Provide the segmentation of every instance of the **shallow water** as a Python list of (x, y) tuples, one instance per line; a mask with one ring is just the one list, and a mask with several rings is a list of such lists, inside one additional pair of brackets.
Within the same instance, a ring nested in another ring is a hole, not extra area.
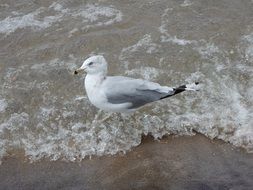
[[(142, 134), (151, 134), (158, 139), (167, 134), (186, 135), (194, 135), (196, 131), (210, 138), (219, 138), (236, 146), (245, 148), (249, 152), (253, 152), (253, 24), (253, 1), (224, 0), (206, 1), (195, 0), (175, 1), (114, 1), (110, 0), (90, 1), (44, 1), (40, 3), (28, 0), (16, 1), (7, 0), (0, 4), (0, 78), (1, 82), (0, 93), (0, 157), (22, 151), (32, 162), (45, 157), (54, 160), (60, 159), (74, 161), (93, 155), (113, 154), (126, 151), (140, 143)], [(73, 76), (73, 70), (80, 66), (83, 60), (93, 54), (103, 54), (109, 63), (109, 73), (152, 80), (171, 87), (200, 80), (203, 86), (199, 93), (188, 92), (147, 106), (130, 116), (113, 115), (108, 121), (102, 124), (92, 121), (98, 110), (89, 103), (83, 87), (83, 77)]]

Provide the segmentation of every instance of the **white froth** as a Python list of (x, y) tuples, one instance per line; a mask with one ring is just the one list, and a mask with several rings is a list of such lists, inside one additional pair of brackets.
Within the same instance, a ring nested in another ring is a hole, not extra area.
[[(64, 7), (62, 4), (55, 2), (49, 6), (48, 9), (44, 7), (39, 8), (34, 11), (22, 16), (22, 13), (18, 13), (13, 17), (8, 17), (0, 21), (0, 33), (10, 34), (10, 33), (14, 32), (18, 29), (29, 27), (34, 30), (39, 30), (47, 28), (51, 26), (55, 23), (63, 21), (65, 17), (76, 18), (81, 17), (86, 24), (85, 28), (95, 27), (100, 26), (107, 26), (121, 21), (123, 16), (121, 12), (112, 6), (101, 6), (97, 4), (87, 4), (85, 7), (69, 9)], [(55, 12), (55, 14), (43, 17), (42, 19), (37, 18), (42, 14), (46, 12), (49, 9), (53, 9)]]
[(164, 42), (169, 42), (179, 45), (184, 46), (190, 44), (191, 44), (195, 41), (192, 41), (184, 39), (180, 39), (175, 36), (165, 35), (167, 36), (162, 36), (161, 41)]
[(137, 76), (144, 79), (149, 80), (155, 80), (162, 72), (162, 70), (152, 67), (141, 67), (139, 68), (125, 71), (126, 75), (128, 75), (132, 77), (136, 77)]
[(64, 15), (66, 16), (70, 16), (76, 18), (81, 17), (83, 22), (86, 23), (91, 23), (83, 28), (84, 29), (88, 27), (103, 26), (105, 26), (109, 25), (122, 21), (123, 16), (121, 12), (114, 7), (112, 6), (104, 6), (94, 3), (96, 4), (88, 4), (83, 7), (72, 9), (64, 8), (64, 6), (57, 2), (55, 2), (48, 7), (58, 12), (60, 12)]
[(8, 17), (2, 20), (0, 20), (0, 33), (4, 33), (9, 34), (17, 30), (17, 29), (21, 29), (27, 27), (32, 27), (32, 29), (43, 29), (49, 27), (61, 17), (61, 15), (51, 16), (47, 16), (45, 17), (41, 20), (37, 19), (37, 16), (45, 10), (44, 8), (40, 8), (36, 10), (35, 11), (25, 15), (21, 16), (12, 17)]
[(79, 29), (77, 28), (72, 29), (70, 32), (69, 30), (69, 35), (68, 36), (69, 38), (73, 36), (73, 35), (79, 31)]
[(39, 119), (44, 120), (48, 120), (54, 109), (55, 108), (51, 108), (41, 107), (39, 112), (37, 116)]
[(77, 97), (73, 100), (78, 101), (80, 101), (84, 99), (88, 99), (87, 98), (86, 96), (75, 96)]
[(158, 44), (153, 42), (152, 38), (150, 34), (145, 34), (143, 37), (134, 44), (129, 46), (122, 49), (120, 54), (119, 56), (119, 60), (124, 63), (124, 68), (127, 69), (129, 64), (128, 59), (132, 57), (134, 58), (134, 56), (136, 53), (140, 53), (144, 51), (145, 53), (150, 54), (158, 53), (161, 46)]
[(253, 33), (250, 34), (245, 36), (244, 35), (243, 40), (247, 41), (246, 42), (246, 47), (247, 45), (245, 52), (245, 56), (247, 60), (253, 62)]
[(142, 39), (141, 39), (135, 44), (126, 48), (123, 48), (122, 50), (122, 54), (126, 53), (124, 52), (130, 53), (137, 52), (143, 50), (150, 54), (157, 52), (159, 48), (160, 48), (158, 44), (152, 42), (152, 39), (150, 34), (145, 34)]
[(70, 128), (75, 132), (78, 133), (82, 130), (86, 130), (86, 126), (82, 123), (79, 122), (75, 124)]
[(191, 40), (183, 39), (176, 37), (178, 36), (173, 36), (170, 34), (169, 33), (167, 29), (168, 26), (167, 21), (168, 15), (167, 17), (168, 12), (172, 10), (171, 8), (166, 8), (162, 16), (161, 22), (161, 26), (159, 28), (160, 33), (162, 34), (161, 37), (161, 42), (170, 42), (174, 44), (176, 44), (182, 46), (188, 45), (191, 44), (195, 44), (196, 42), (197, 41)]
[(96, 25), (108, 25), (112, 24), (116, 22), (120, 22), (122, 19), (122, 13), (118, 10), (113, 7), (103, 7), (96, 4), (87, 4), (84, 10), (80, 10), (76, 13), (72, 14), (74, 16), (80, 16), (84, 18), (83, 22), (91, 22), (91, 23), (99, 21), (100, 19), (109, 18), (109, 20), (103, 21), (98, 22)]
[(64, 13), (68, 13), (70, 10), (66, 8), (62, 7), (64, 6), (60, 4), (61, 3), (55, 2), (53, 3), (49, 6), (50, 9), (54, 9), (56, 11)]
[(7, 109), (8, 104), (5, 99), (0, 99), (0, 113), (5, 111), (6, 107)]
[(213, 57), (211, 56), (215, 56), (213, 55), (219, 53), (220, 49), (219, 51), (219, 48), (212, 43), (206, 43), (205, 41), (204, 45), (199, 45), (196, 47), (195, 48), (202, 57), (202, 58), (209, 59)]
[(181, 4), (180, 5), (180, 6), (185, 7), (191, 6), (193, 3), (191, 0), (183, 0), (185, 1)]
[(63, 68), (68, 70), (70, 72), (68, 73), (73, 73), (74, 70), (77, 66), (76, 62), (76, 58), (72, 57), (70, 61), (66, 62), (58, 59), (58, 58), (52, 60), (46, 63), (38, 63), (34, 64), (29, 68), (33, 71), (39, 72), (41, 74), (45, 74), (45, 75), (50, 71), (54, 71), (56, 68), (61, 69)]

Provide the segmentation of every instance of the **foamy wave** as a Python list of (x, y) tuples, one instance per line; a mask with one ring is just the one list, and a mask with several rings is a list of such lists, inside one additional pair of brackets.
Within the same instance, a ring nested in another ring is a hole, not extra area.
[(231, 68), (226, 68), (222, 71), (216, 70), (217, 74), (214, 75), (219, 82), (204, 79), (205, 85), (208, 89), (207, 90), (203, 90), (200, 102), (199, 101), (198, 108), (202, 111), (195, 110), (198, 114), (190, 115), (189, 120), (194, 119), (198, 121), (194, 129), (199, 132), (211, 138), (218, 138), (226, 141), (238, 146), (246, 148), (250, 153), (253, 149), (252, 124), (252, 112), (251, 106), (244, 103), (247, 99), (247, 97), (244, 97), (241, 87), (236, 85), (233, 80), (230, 76), (223, 77), (220, 73), (229, 72)]
[[(66, 16), (74, 18), (81, 18), (83, 23), (85, 23), (85, 26), (80, 29), (84, 29), (91, 28), (95, 27), (112, 25), (113, 24), (122, 21), (123, 13), (122, 15), (121, 11), (112, 6), (105, 6), (94, 3), (95, 4), (87, 4), (84, 6), (80, 8), (74, 8), (70, 9), (66, 8), (61, 4), (57, 2), (54, 2), (53, 4), (48, 7), (51, 8), (55, 10), (56, 12), (60, 13), (64, 16)], [(74, 29), (77, 30), (79, 29)], [(72, 32), (73, 34), (73, 29)]]
[[(192, 42), (190, 48), (197, 52), (202, 60), (210, 64), (202, 65), (199, 72), (193, 73), (189, 78), (185, 78), (188, 82), (201, 81), (203, 82), (203, 88), (198, 95), (200, 99), (198, 100), (195, 98), (186, 96), (180, 108), (173, 108), (173, 110), (178, 110), (179, 112), (189, 107), (185, 114), (181, 114), (170, 112), (171, 108), (168, 107), (167, 114), (173, 118), (169, 118), (159, 114), (158, 118), (166, 118), (167, 122), (162, 121), (162, 124), (157, 124), (163, 126), (163, 133), (153, 130), (152, 135), (159, 137), (163, 134), (169, 133), (178, 134), (192, 134), (194, 130), (201, 133), (211, 138), (218, 138), (231, 143), (237, 146), (246, 148), (249, 152), (253, 152), (252, 119), (252, 103), (249, 101), (253, 98), (248, 95), (252, 92), (252, 88), (249, 88), (248, 84), (253, 83), (252, 66), (246, 65), (242, 63), (233, 65), (227, 57), (227, 53), (213, 43), (202, 40)], [(126, 49), (129, 51), (123, 51), (125, 56), (123, 60), (131, 59), (131, 56), (139, 49), (135, 46)], [(250, 36), (248, 35), (243, 38), (248, 40), (246, 42), (245, 55), (247, 61), (250, 56)], [(138, 76), (138, 72), (131, 70), (126, 73)], [(246, 81), (235, 82), (243, 79), (242, 76), (248, 80)], [(197, 104), (197, 108), (192, 107), (192, 103)], [(172, 107), (169, 103), (167, 106)], [(125, 53), (128, 52), (129, 56)], [(220, 110), (223, 110), (221, 114)]]
[(61, 4), (57, 2), (54, 2), (53, 4), (48, 7), (51, 8), (58, 12), (60, 12), (64, 14), (65, 15), (70, 16), (76, 18), (82, 18), (82, 22), (86, 23), (86, 26), (81, 29), (83, 29), (100, 26), (107, 26), (122, 21), (123, 14), (113, 6), (102, 6), (98, 4), (94, 3), (95, 4), (88, 4), (81, 8), (71, 9), (66, 8)]
[[(189, 92), (180, 97), (177, 97), (155, 103), (134, 114), (133, 116), (122, 116), (115, 114), (105, 123), (100, 123), (93, 120), (97, 111), (89, 102), (87, 98), (76, 94), (75, 87), (71, 84), (60, 90), (60, 94), (55, 94), (56, 92), (49, 88), (44, 91), (41, 90), (41, 96), (36, 100), (39, 106), (35, 108), (29, 113), (24, 112), (18, 113), (14, 113), (4, 120), (0, 126), (0, 134), (1, 138), (0, 145), (1, 149), (0, 156), (2, 157), (6, 155), (8, 151), (18, 149), (24, 150), (25, 154), (32, 162), (44, 158), (55, 160), (61, 159), (71, 161), (80, 160), (88, 156), (96, 155), (115, 154), (119, 152), (125, 152), (140, 143), (142, 134), (152, 134), (157, 140), (166, 134), (187, 135), (194, 135), (195, 131), (199, 132), (211, 138), (220, 138), (237, 146), (244, 147), (251, 152), (253, 147), (252, 130), (252, 112), (251, 105), (245, 105), (246, 96), (241, 93), (241, 86), (234, 85), (232, 75), (222, 75), (223, 72), (228, 73), (237, 66), (218, 68), (213, 63), (206, 73), (200, 71), (196, 72), (185, 78), (186, 82), (202, 81), (203, 87), (197, 94), (193, 92)], [(38, 76), (47, 74), (56, 69), (59, 70), (66, 69), (65, 63), (56, 64), (61, 61), (52, 60), (50, 65), (35, 65), (27, 71), (23, 69), (21, 73), (33, 71)], [(31, 87), (25, 89), (31, 92), (39, 89), (38, 84)], [(149, 78), (153, 68), (141, 68), (142, 71), (146, 69)], [(62, 94), (68, 92), (68, 98), (62, 99)], [(138, 71), (130, 70), (134, 76)], [(154, 69), (155, 75), (161, 72)], [(243, 69), (235, 70), (244, 73)], [(73, 93), (69, 92), (66, 88), (70, 88)], [(47, 82), (49, 85), (49, 81), (42, 81), (38, 83)], [(102, 117), (106, 116), (103, 112)], [(245, 93), (251, 93), (250, 90)]]
[[(76, 17), (80, 16), (85, 19), (82, 21), (84, 22), (88, 22), (92, 23), (96, 22), (96, 24), (92, 26), (97, 26), (110, 25), (114, 23), (120, 22), (122, 19), (122, 13), (118, 10), (113, 7), (102, 7), (96, 4), (87, 4), (84, 10), (79, 10), (77, 13), (71, 14)], [(90, 25), (89, 27), (91, 27)]]
[(0, 33), (4, 33), (9, 34), (17, 30), (17, 29), (21, 29), (27, 27), (31, 27), (34, 29), (44, 29), (49, 27), (55, 22), (62, 17), (60, 16), (62, 15), (51, 16), (47, 16), (40, 20), (36, 17), (40, 14), (45, 10), (44, 8), (40, 8), (26, 15), (13, 17), (8, 17), (0, 21)]
[[(30, 27), (35, 30), (39, 30), (47, 28), (51, 26), (55, 23), (61, 22), (69, 18), (82, 18), (82, 22), (86, 23), (86, 26), (81, 29), (83, 29), (92, 27), (105, 26), (111, 25), (121, 21), (123, 16), (121, 12), (112, 6), (102, 6), (98, 4), (88, 4), (83, 7), (79, 8), (71, 8), (73, 9), (65, 8), (61, 3), (55, 2), (47, 8), (43, 7), (36, 9), (36, 10), (25, 15), (22, 15), (22, 13), (16, 13), (20, 16), (8, 17), (0, 21), (0, 33), (6, 33), (7, 35), (19, 29)], [(49, 15), (42, 18), (40, 18), (42, 14), (46, 14)], [(54, 10), (54, 13), (51, 13), (47, 10)]]

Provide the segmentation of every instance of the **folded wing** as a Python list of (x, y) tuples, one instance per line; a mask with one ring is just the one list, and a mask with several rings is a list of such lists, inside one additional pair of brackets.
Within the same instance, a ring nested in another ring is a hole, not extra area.
[(161, 86), (157, 83), (146, 81), (147, 80), (136, 79), (125, 77), (116, 76), (114, 77), (107, 77), (102, 86), (103, 89), (108, 102), (114, 104), (131, 103), (131, 105), (128, 109), (135, 109), (148, 103), (156, 101), (162, 98), (174, 93), (174, 89), (166, 86)]

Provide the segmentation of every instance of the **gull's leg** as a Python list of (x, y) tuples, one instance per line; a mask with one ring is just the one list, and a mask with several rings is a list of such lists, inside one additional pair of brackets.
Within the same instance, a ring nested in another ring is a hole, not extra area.
[(101, 115), (102, 113), (102, 111), (101, 108), (95, 116), (92, 122), (96, 122)]
[(99, 119), (102, 115), (103, 110), (100, 109), (96, 115), (95, 116), (92, 122), (93, 123), (97, 122), (101, 123), (104, 122), (110, 118), (113, 114), (113, 113), (106, 114), (106, 115), (103, 119)]
[(101, 123), (104, 122), (110, 118), (113, 114), (114, 113), (108, 113), (110, 114), (106, 114), (106, 115), (103, 119), (99, 120)]

